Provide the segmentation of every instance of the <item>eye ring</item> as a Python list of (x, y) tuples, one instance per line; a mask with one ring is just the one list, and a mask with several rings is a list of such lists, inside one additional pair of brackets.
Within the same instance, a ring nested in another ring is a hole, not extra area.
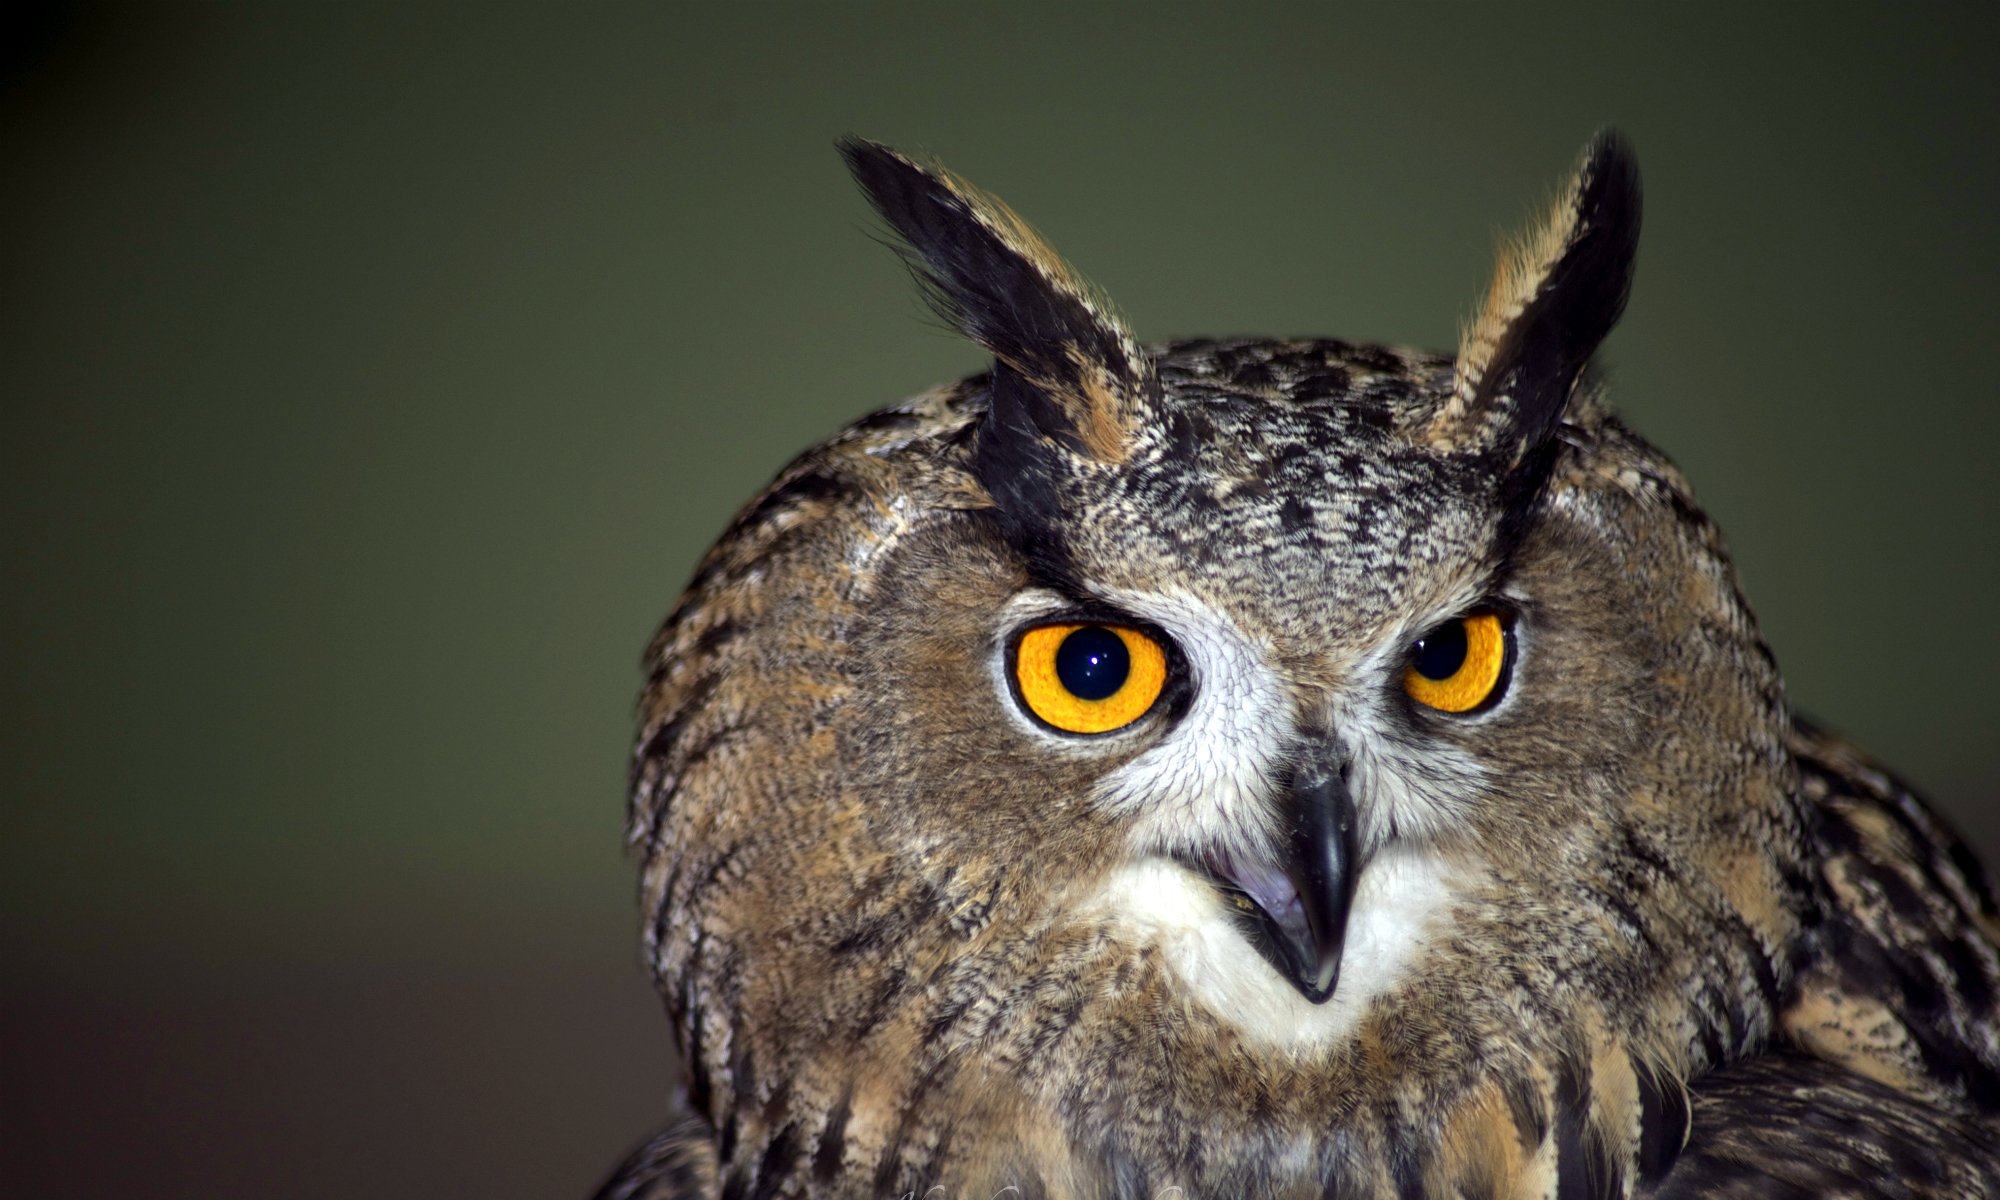
[(1464, 715), (1487, 709), (1503, 695), (1510, 680), (1514, 648), (1513, 623), (1509, 614), (1484, 608), (1441, 623), (1411, 645), (1401, 680), (1405, 693), (1425, 708), (1453, 715)]
[(1154, 709), (1166, 687), (1169, 672), (1166, 646), (1146, 631), (1123, 624), (1069, 621), (1031, 627), (1018, 634), (1010, 654), (1010, 674), (1016, 696), (1023, 708), (1040, 723), (1062, 733), (1093, 735), (1114, 732), (1132, 724)]

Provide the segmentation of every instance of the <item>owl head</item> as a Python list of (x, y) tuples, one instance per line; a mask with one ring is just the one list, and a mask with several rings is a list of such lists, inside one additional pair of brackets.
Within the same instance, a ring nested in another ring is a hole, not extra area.
[(1115, 1192), (1133, 1180), (1222, 1189), (1260, 1181), (1422, 1180), (1476, 1161), (1497, 1180), (1536, 1171), (1534, 1127), (1572, 1121), (1578, 1147), (1625, 1145), (1630, 1127), (1661, 1129), (1651, 1153), (1601, 1150), (1600, 1177), (1657, 1170), (1686, 1112), (1680, 1079), (1763, 1038), (1805, 903), (1780, 684), (1713, 528), (1667, 460), (1608, 414), (1590, 358), (1626, 302), (1640, 221), (1637, 173), (1624, 143), (1600, 136), (1544, 221), (1509, 248), (1454, 357), (1329, 340), (1135, 341), (1106, 304), (1008, 209), (949, 174), (867, 141), (841, 150), (941, 316), (994, 355), (990, 371), (863, 419), (789, 465), (712, 550), (652, 647), (634, 775), (632, 838), (643, 850), (649, 953), (725, 1173), (893, 1191), (956, 1180)]

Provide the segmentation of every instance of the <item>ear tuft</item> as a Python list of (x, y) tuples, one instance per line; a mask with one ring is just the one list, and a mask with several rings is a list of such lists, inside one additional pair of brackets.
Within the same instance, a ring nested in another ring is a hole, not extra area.
[(1068, 448), (1105, 463), (1124, 460), (1153, 386), (1150, 364), (1108, 306), (1008, 207), (962, 180), (874, 142), (848, 137), (837, 144), (848, 166), (876, 209), (908, 245), (912, 266), (935, 312), (996, 355), (995, 412), (989, 426), (1059, 441)]
[(1430, 424), (1427, 441), (1453, 452), (1499, 456), (1509, 468), (1527, 461), (1556, 428), (1593, 353), (1620, 317), (1628, 297), (1640, 224), (1640, 187), (1636, 162), (1627, 142), (1609, 129), (1594, 137), (1547, 219), (1504, 245), (1493, 282), (1479, 313), (1466, 328), (1455, 367), (1454, 393)]

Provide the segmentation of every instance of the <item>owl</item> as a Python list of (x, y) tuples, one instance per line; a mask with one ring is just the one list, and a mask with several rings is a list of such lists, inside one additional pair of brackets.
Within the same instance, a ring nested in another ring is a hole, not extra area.
[(1639, 177), (1625, 142), (1600, 134), (1544, 219), (1509, 247), (1454, 356), (1340, 341), (1243, 338), (1138, 343), (1105, 302), (1008, 208), (946, 172), (864, 140), (840, 148), (939, 315), (993, 355), (991, 370), (863, 418), (791, 463), (712, 548), (650, 647), (632, 775), (629, 836), (641, 862), (644, 950), (684, 1059), (684, 1116), (617, 1170), (603, 1197), (1536, 1197), (2000, 1197), (2000, 915), (1980, 865), (1919, 798), (1852, 747), (1794, 715), (1717, 531), (1672, 463), (1611, 414), (1591, 357), (1625, 305), (1639, 232)]

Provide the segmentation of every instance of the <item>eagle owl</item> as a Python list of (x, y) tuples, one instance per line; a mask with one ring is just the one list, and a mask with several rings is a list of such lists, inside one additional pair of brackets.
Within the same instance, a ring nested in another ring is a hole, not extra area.
[(645, 952), (684, 1056), (686, 1115), (619, 1168), (604, 1197), (2000, 1197), (2000, 920), (1982, 868), (1918, 798), (1851, 747), (1793, 715), (1716, 529), (1669, 461), (1610, 414), (1590, 358), (1623, 309), (1635, 257), (1640, 191), (1630, 150), (1609, 133), (1595, 140), (1545, 220), (1509, 247), (1454, 356), (1330, 340), (1194, 339), (1146, 345), (1009, 209), (946, 172), (863, 140), (841, 149), (941, 316), (993, 354), (991, 370), (863, 418), (787, 466), (710, 551), (649, 650), (629, 814), (642, 868)]

